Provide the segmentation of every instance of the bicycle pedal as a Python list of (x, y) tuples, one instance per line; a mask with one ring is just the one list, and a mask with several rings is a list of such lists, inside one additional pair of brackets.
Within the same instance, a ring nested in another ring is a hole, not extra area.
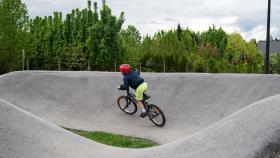
[(147, 112), (145, 113), (141, 113), (140, 116), (142, 118), (144, 118), (148, 116)]

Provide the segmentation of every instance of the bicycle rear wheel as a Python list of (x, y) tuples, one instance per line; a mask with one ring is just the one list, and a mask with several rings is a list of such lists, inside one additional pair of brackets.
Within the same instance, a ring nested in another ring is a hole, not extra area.
[(117, 101), (117, 103), (120, 109), (124, 112), (131, 115), (136, 113), (137, 111), (137, 107), (136, 103), (127, 96), (120, 96)]
[(161, 109), (157, 106), (153, 104), (151, 104), (150, 103), (148, 112), (149, 118), (155, 125), (159, 127), (163, 127), (165, 125), (166, 119), (164, 114)]

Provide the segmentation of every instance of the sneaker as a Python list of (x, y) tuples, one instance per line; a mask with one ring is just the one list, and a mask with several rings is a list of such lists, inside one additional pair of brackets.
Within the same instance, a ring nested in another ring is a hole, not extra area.
[(144, 118), (145, 117), (148, 115), (147, 112), (143, 113), (143, 111), (140, 115), (140, 117)]

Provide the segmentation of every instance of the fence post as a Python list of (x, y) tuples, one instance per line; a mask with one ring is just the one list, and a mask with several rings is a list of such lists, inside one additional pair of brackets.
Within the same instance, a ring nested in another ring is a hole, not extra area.
[(23, 63), (22, 68), (24, 71), (25, 69), (25, 50), (23, 48), (22, 53), (22, 65)]
[(207, 73), (209, 73), (209, 61), (207, 61)]
[(88, 71), (90, 71), (90, 64), (88, 59)]
[(27, 70), (29, 70), (29, 59), (27, 57)]
[(115, 72), (117, 72), (117, 64), (115, 59)]
[(166, 64), (164, 59), (164, 74), (166, 71)]
[(60, 60), (59, 58), (58, 65), (58, 69), (60, 72), (61, 68), (61, 65)]

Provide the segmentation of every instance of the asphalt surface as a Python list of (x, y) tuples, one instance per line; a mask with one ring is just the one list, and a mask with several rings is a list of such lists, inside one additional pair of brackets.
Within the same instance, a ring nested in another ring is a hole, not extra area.
[[(90, 72), (58, 72), (29, 71), (25, 72), (14, 72), (0, 76), (0, 158), (21, 157), (25, 158), (50, 157), (95, 157), (99, 158), (106, 157), (159, 157), (163, 158), (178, 157), (199, 158), (203, 157), (212, 158), (223, 157), (228, 158), (239, 157), (243, 158), (256, 157), (265, 157), (270, 154), (275, 147), (280, 141), (280, 75), (213, 74), (184, 74), (172, 73), (168, 74), (150, 73), (142, 74), (148, 84), (149, 89), (147, 93), (152, 96), (150, 102), (157, 104), (165, 113), (167, 120), (166, 126), (159, 128), (155, 126), (147, 119), (138, 118), (139, 113), (132, 116), (127, 115), (118, 109), (116, 102), (117, 97), (126, 93), (117, 90), (117, 86), (123, 82), (120, 73)], [(146, 138), (161, 143), (161, 146), (144, 149), (124, 149), (106, 146), (86, 139), (62, 129), (59, 126), (92, 131), (104, 131)]]

